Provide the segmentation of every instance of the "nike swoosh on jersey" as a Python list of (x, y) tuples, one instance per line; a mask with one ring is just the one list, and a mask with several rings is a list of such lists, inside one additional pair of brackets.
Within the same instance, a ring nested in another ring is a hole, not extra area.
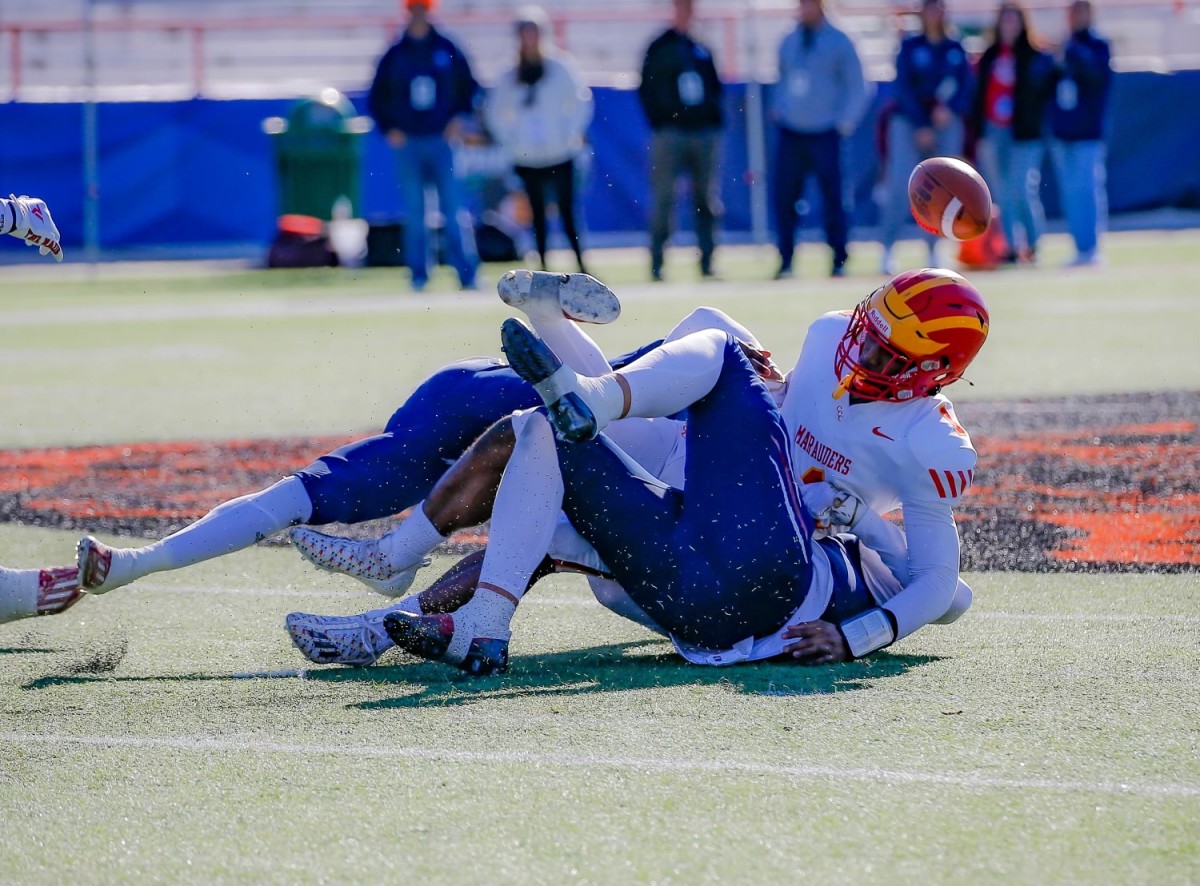
[(888, 435), (881, 430), (880, 426), (876, 426), (872, 428), (872, 433), (875, 435), (894, 442), (894, 438)]

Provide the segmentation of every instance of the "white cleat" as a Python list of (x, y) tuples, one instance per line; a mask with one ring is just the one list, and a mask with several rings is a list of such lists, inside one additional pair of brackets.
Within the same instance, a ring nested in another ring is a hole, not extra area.
[(373, 621), (365, 615), (347, 616), (324, 616), (295, 612), (286, 617), (285, 626), (293, 644), (309, 661), (319, 664), (339, 664), (357, 667), (366, 667), (374, 664), (380, 656), (396, 645), (382, 628), (382, 618)]
[(609, 324), (619, 317), (621, 309), (619, 299), (607, 285), (585, 273), (559, 274), (521, 269), (507, 271), (497, 283), (497, 291), (502, 301), (532, 317), (540, 312), (560, 312), (564, 316), (575, 321), (596, 324)]
[(11, 569), (0, 566), (0, 624), (20, 619), (42, 615), (55, 615), (66, 611), (81, 598), (76, 568), (72, 566), (38, 569)]
[(134, 553), (125, 549), (114, 548), (100, 542), (92, 536), (86, 536), (79, 541), (77, 547), (77, 562), (79, 585), (84, 593), (99, 595), (128, 584), (139, 577), (134, 570)]
[(392, 566), (379, 549), (379, 539), (358, 540), (324, 534), (305, 527), (292, 529), (289, 535), (290, 542), (305, 559), (322, 570), (355, 578), (384, 596), (395, 597), (405, 594), (412, 585), (419, 570), (433, 562), (427, 557), (408, 567), (398, 569)]

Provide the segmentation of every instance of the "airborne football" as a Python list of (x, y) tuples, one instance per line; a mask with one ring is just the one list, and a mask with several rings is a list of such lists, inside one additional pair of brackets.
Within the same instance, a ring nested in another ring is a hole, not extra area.
[(921, 162), (914, 169), (909, 179), (908, 191), (912, 215), (921, 228), (935, 235), (958, 241), (970, 240), (983, 234), (987, 229), (992, 213), (992, 200), (990, 190), (981, 175), (965, 161), (949, 157), (936, 157)]

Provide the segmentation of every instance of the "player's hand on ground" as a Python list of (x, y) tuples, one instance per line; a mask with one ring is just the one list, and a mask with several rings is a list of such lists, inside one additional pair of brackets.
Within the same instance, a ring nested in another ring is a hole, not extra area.
[(56, 261), (62, 262), (63, 257), (60, 241), (60, 235), (47, 206), (43, 200), (26, 196), (11, 196), (9, 202), (11, 218), (0, 221), (12, 224), (9, 234), (24, 240), (27, 245), (38, 247), (41, 255), (53, 255)]
[(782, 382), (784, 378), (778, 367), (771, 358), (771, 352), (757, 348), (739, 340), (738, 344), (751, 363), (757, 375), (765, 380)]
[(801, 664), (812, 665), (824, 665), (852, 660), (842, 633), (835, 624), (823, 621), (813, 621), (786, 627), (782, 635), (784, 639), (793, 641), (783, 647), (784, 654), (789, 655)]

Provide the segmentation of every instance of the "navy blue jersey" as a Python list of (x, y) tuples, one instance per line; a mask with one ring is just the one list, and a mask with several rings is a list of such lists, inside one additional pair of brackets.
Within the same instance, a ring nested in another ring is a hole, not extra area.
[(965, 117), (971, 105), (973, 94), (973, 77), (962, 45), (957, 41), (947, 38), (933, 44), (923, 34), (907, 37), (902, 43), (897, 57), (895, 86), (898, 113), (917, 127), (931, 127), (931, 112), (936, 105), (943, 105), (959, 117)]
[(411, 136), (440, 135), (453, 117), (472, 111), (479, 89), (465, 55), (452, 41), (432, 28), (423, 39), (415, 39), (406, 33), (381, 59), (368, 97), (368, 109), (381, 133), (397, 130)]
[(583, 444), (557, 443), (564, 482), (564, 510), (574, 526), (596, 549), (626, 592), (651, 618), (680, 641), (712, 649), (725, 649), (749, 637), (767, 636), (779, 630), (802, 603), (812, 581), (811, 537), (814, 526), (798, 495), (789, 457), (789, 435), (770, 394), (733, 337), (727, 338), (723, 368), (714, 389), (689, 407), (684, 490), (647, 478), (604, 435)]

